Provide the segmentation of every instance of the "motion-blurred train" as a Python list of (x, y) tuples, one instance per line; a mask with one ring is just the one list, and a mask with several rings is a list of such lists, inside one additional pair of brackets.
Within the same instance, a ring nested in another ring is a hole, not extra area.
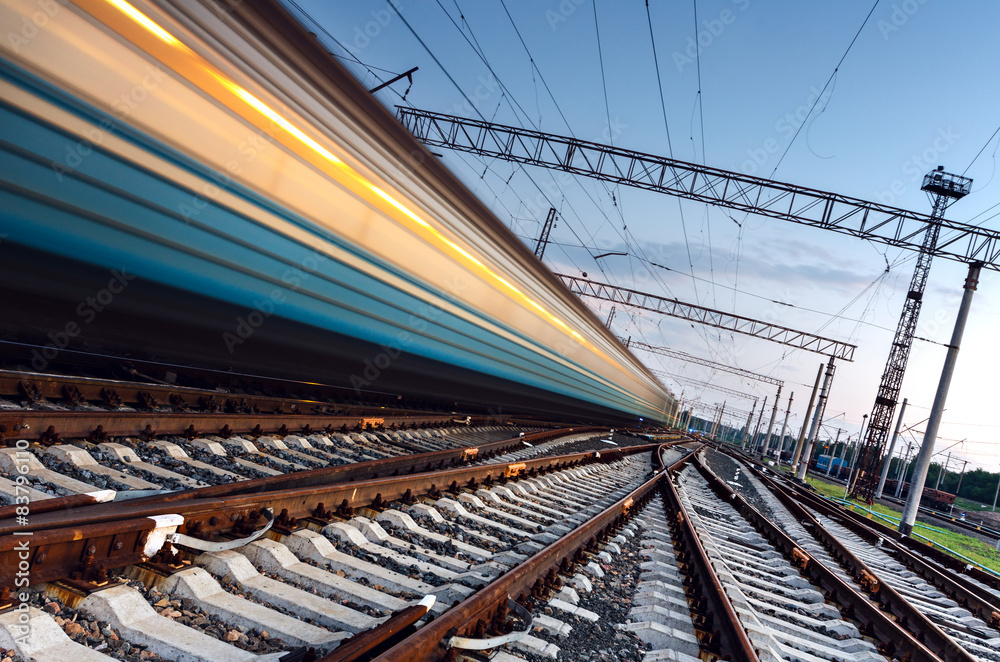
[(440, 401), (505, 413), (525, 412), (604, 421), (665, 420), (676, 404), (668, 391), (472, 194), (402, 127), (277, 1), (0, 0), (0, 298), (4, 303), (0, 348), (3, 364), (37, 371), (68, 370), (96, 356), (206, 368), (340, 385), (348, 393), (431, 394)]

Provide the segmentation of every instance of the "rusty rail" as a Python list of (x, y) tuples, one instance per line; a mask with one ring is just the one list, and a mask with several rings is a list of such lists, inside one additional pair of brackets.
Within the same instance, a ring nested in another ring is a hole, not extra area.
[[(848, 616), (860, 623), (862, 633), (873, 637), (884, 654), (916, 662), (954, 661), (971, 662), (976, 660), (932, 624), (930, 629), (918, 639), (830, 569), (813, 558), (785, 533), (758, 511), (698, 459), (695, 464), (717, 495), (731, 505), (785, 556), (797, 564), (813, 582), (831, 595), (833, 600), (846, 610)], [(880, 582), (876, 592), (896, 614), (905, 614), (904, 618), (917, 618), (911, 613), (916, 611), (897, 592)]]
[[(628, 515), (638, 511), (654, 494), (665, 473), (662, 469), (655, 476), (586, 523), (575, 529), (419, 630), (413, 635), (376, 658), (376, 662), (409, 662), (413, 660), (449, 660), (445, 641), (454, 636), (482, 637), (489, 631), (501, 631), (506, 618), (506, 604), (508, 596), (516, 597), (518, 602), (524, 604), (530, 596), (540, 597), (550, 588), (559, 583), (557, 572), (566, 573), (585, 559), (586, 549), (596, 550), (597, 539), (603, 534), (623, 525)], [(690, 454), (681, 461), (688, 460)]]
[[(709, 635), (715, 640), (717, 631), (719, 641), (702, 641), (703, 645), (712, 645), (729, 654), (723, 658), (736, 662), (756, 662), (759, 658), (718, 577), (681, 501), (672, 480), (666, 480), (664, 484), (663, 493), (667, 505), (676, 515), (679, 535), (686, 553), (689, 565), (688, 572), (696, 577), (704, 592), (709, 608), (708, 613), (713, 622), (704, 624), (713, 631)], [(688, 460), (695, 455), (693, 453), (683, 460)], [(671, 472), (680, 467), (675, 464)]]
[(429, 604), (423, 603), (405, 608), (394, 614), (386, 621), (374, 628), (357, 634), (344, 641), (335, 649), (323, 657), (316, 660), (316, 662), (353, 662), (363, 659), (370, 659), (372, 655), (384, 650), (397, 642), (409, 632), (421, 618), (425, 616), (433, 602)]
[(0, 440), (25, 439), (46, 444), (58, 443), (61, 438), (82, 438), (98, 443), (111, 437), (130, 436), (152, 441), (159, 436), (174, 435), (194, 438), (208, 434), (228, 437), (236, 435), (293, 434), (334, 433), (368, 429), (369, 422), (375, 428), (382, 426), (410, 427), (417, 426), (445, 427), (453, 424), (448, 415), (396, 416), (386, 415), (376, 418), (315, 413), (311, 414), (163, 412), (153, 411), (54, 411), (17, 410), (0, 412)]
[[(901, 534), (896, 530), (880, 522), (873, 520), (821, 497), (807, 487), (786, 481), (787, 488), (793, 490), (801, 499), (808, 500), (810, 506), (834, 517), (858, 535), (870, 541), (880, 538), (893, 543), (897, 547), (906, 549), (908, 553), (904, 558), (914, 558), (915, 564), (911, 569), (918, 573), (917, 568), (925, 562), (920, 559), (921, 555), (929, 557), (943, 568), (952, 571), (955, 575), (945, 575), (977, 595), (982, 600), (993, 603), (997, 602), (997, 597), (961, 576), (965, 575), (1000, 592), (1000, 578), (968, 564), (931, 544), (922, 542)], [(763, 465), (735, 449), (723, 446), (720, 450), (759, 470)], [(940, 571), (935, 571), (923, 577), (936, 585), (935, 576), (940, 575)], [(1000, 625), (1000, 617), (996, 620)]]
[[(907, 549), (892, 538), (881, 534), (844, 515), (847, 510), (804, 491), (796, 492), (797, 498), (783, 486), (755, 468), (750, 468), (757, 476), (794, 515), (813, 524), (815, 533), (827, 549), (843, 547), (838, 540), (823, 527), (808, 510), (802, 507), (798, 500), (807, 501), (809, 506), (834, 519), (873, 546), (880, 546), (911, 570), (933, 585), (959, 604), (993, 627), (1000, 627), (1000, 598), (958, 575), (946, 573)], [(843, 564), (859, 568), (877, 578), (876, 574), (845, 550), (845, 556), (834, 556)], [(923, 626), (920, 619), (907, 619), (897, 614), (902, 622), (912, 622)], [(877, 590), (872, 597), (882, 603)]]
[[(543, 475), (548, 472), (596, 462), (610, 463), (628, 455), (653, 451), (660, 445), (645, 445), (603, 451), (542, 458), (515, 463), (487, 464), (419, 474), (326, 485), (288, 488), (280, 490), (220, 497), (193, 498), (177, 502), (165, 502), (148, 499), (97, 504), (78, 509), (32, 515), (29, 528), (14, 519), (0, 522), (0, 589), (13, 588), (20, 561), (27, 560), (32, 582), (47, 581), (74, 573), (79, 581), (94, 581), (108, 570), (138, 562), (130, 558), (125, 562), (119, 557), (122, 547), (117, 546), (120, 522), (141, 520), (159, 515), (183, 516), (184, 524), (179, 533), (214, 541), (224, 534), (244, 535), (256, 529), (266, 508), (277, 514), (273, 529), (282, 532), (290, 532), (308, 525), (324, 526), (334, 520), (353, 516), (355, 509), (363, 507), (379, 508), (396, 499), (410, 504), (420, 497), (438, 498), (449, 492), (456, 494), (462, 489), (501, 484), (513, 477)], [(80, 552), (72, 546), (85, 537), (94, 548), (88, 567), (78, 568)], [(50, 550), (74, 549), (68, 556), (59, 551), (59, 559), (52, 559)]]
[[(760, 476), (762, 481), (790, 511), (813, 535), (839, 564), (861, 585), (862, 589), (880, 609), (895, 616), (898, 623), (945, 660), (963, 660), (970, 661), (975, 659), (899, 593), (879, 578), (877, 573), (855, 555), (807, 510), (777, 487), (765, 476)], [(872, 543), (879, 543), (876, 538)]]
[[(129, 381), (6, 370), (0, 370), (0, 396), (17, 399), (31, 403), (46, 400), (71, 406), (86, 403), (98, 404), (113, 410), (123, 404), (146, 410), (166, 408), (175, 411), (194, 409), (232, 413), (284, 413), (313, 412), (368, 417), (381, 417), (388, 413), (394, 416), (422, 416), (433, 415), (436, 419), (448, 418), (448, 414), (414, 409), (344, 404), (333, 401), (324, 402), (305, 397), (290, 397), (257, 395), (145, 381)], [(309, 386), (320, 391), (331, 387)]]
[[(190, 500), (196, 498), (218, 497), (283, 489), (287, 487), (304, 487), (439, 470), (468, 463), (471, 459), (482, 460), (523, 447), (522, 440), (538, 443), (569, 434), (603, 431), (607, 428), (578, 427), (543, 431), (471, 447), (461, 447), (327, 467), (201, 488), (196, 488), (136, 499), (134, 503), (164, 503)], [(72, 495), (33, 502), (30, 509), (33, 515), (99, 503), (89, 495)], [(14, 517), (16, 506), (0, 506), (0, 536), (4, 533), (4, 520)]]

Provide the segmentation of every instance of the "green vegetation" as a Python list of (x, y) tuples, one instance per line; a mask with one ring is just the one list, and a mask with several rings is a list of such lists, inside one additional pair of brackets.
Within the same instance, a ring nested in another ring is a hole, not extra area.
[(956, 511), (961, 510), (965, 511), (970, 519), (979, 512), (992, 512), (992, 503), (983, 503), (970, 499), (962, 497), (956, 497), (955, 506)]
[[(918, 522), (929, 528), (916, 528), (914, 532), (995, 571), (1000, 573), (1000, 553), (990, 545), (969, 536), (929, 525), (918, 517)], [(831, 498), (843, 499), (845, 486), (809, 476), (806, 481), (819, 492)], [(852, 508), (862, 514), (866, 514), (862, 507), (872, 511), (898, 520), (902, 511), (901, 507), (876, 504), (869, 507), (857, 500), (852, 500)], [(977, 508), (966, 508), (970, 511), (977, 512)], [(889, 523), (880, 520), (884, 525)]]
[[(955, 470), (961, 468), (960, 460), (956, 460), (942, 477), (938, 489), (953, 494), (957, 493), (960, 498), (967, 499), (966, 503), (975, 503), (966, 507), (966, 510), (981, 511), (979, 504), (987, 504), (991, 507), (1000, 479), (1000, 474), (978, 469), (966, 471), (963, 476), (961, 471)], [(929, 467), (926, 482), (926, 487), (933, 487), (938, 484), (938, 476), (943, 468), (940, 463), (934, 462)], [(893, 458), (888, 476), (895, 477), (898, 473), (902, 461), (898, 458)], [(915, 465), (915, 459), (907, 463), (905, 470), (905, 480), (910, 481)]]

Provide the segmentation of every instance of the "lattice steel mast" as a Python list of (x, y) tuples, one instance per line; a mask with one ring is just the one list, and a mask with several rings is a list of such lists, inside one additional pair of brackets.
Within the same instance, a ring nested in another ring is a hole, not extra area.
[(543, 258), (545, 250), (549, 242), (549, 238), (556, 218), (557, 213), (555, 208), (550, 208), (535, 247), (534, 252), (539, 259)]
[(885, 447), (894, 415), (912, 345), (928, 277), (941, 228), (941, 222), (948, 205), (970, 193), (971, 179), (943, 172), (943, 166), (937, 169), (926, 175), (921, 188), (931, 197), (933, 203), (931, 218), (924, 236), (900, 319), (895, 334), (869, 421), (868, 431), (860, 452), (858, 467), (859, 473), (854, 483), (853, 496), (862, 499), (870, 499), (876, 491)]

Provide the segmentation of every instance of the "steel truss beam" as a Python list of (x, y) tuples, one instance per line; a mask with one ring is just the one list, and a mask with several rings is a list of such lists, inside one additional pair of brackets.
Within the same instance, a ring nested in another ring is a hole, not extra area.
[(697, 386), (702, 386), (721, 393), (757, 402), (759, 399), (756, 395), (751, 395), (738, 391), (724, 387), (719, 386), (709, 382), (654, 369), (650, 369), (653, 373), (671, 379), (680, 383), (685, 383)]
[(636, 348), (695, 364), (730, 373), (739, 376), (777, 386), (783, 386), (783, 381), (770, 377), (739, 368), (726, 365), (664, 347), (651, 345), (630, 339), (621, 338), (622, 342), (629, 348)]
[[(924, 248), (923, 235), (928, 226), (937, 220), (928, 215), (855, 198), (587, 141), (439, 113), (398, 107), (399, 119), (425, 145), (439, 146), (520, 163), (545, 167), (643, 189), (660, 192), (727, 208), (820, 228), (918, 252)], [(984, 268), (1000, 271), (1000, 232), (942, 219), (940, 223), (941, 238), (931, 250), (931, 255), (964, 262), (981, 262)]]
[(614, 286), (582, 278), (561, 274), (555, 274), (577, 295), (601, 299), (691, 321), (718, 328), (759, 338), (785, 345), (830, 356), (852, 362), (856, 346), (816, 335), (748, 318), (634, 290)]

